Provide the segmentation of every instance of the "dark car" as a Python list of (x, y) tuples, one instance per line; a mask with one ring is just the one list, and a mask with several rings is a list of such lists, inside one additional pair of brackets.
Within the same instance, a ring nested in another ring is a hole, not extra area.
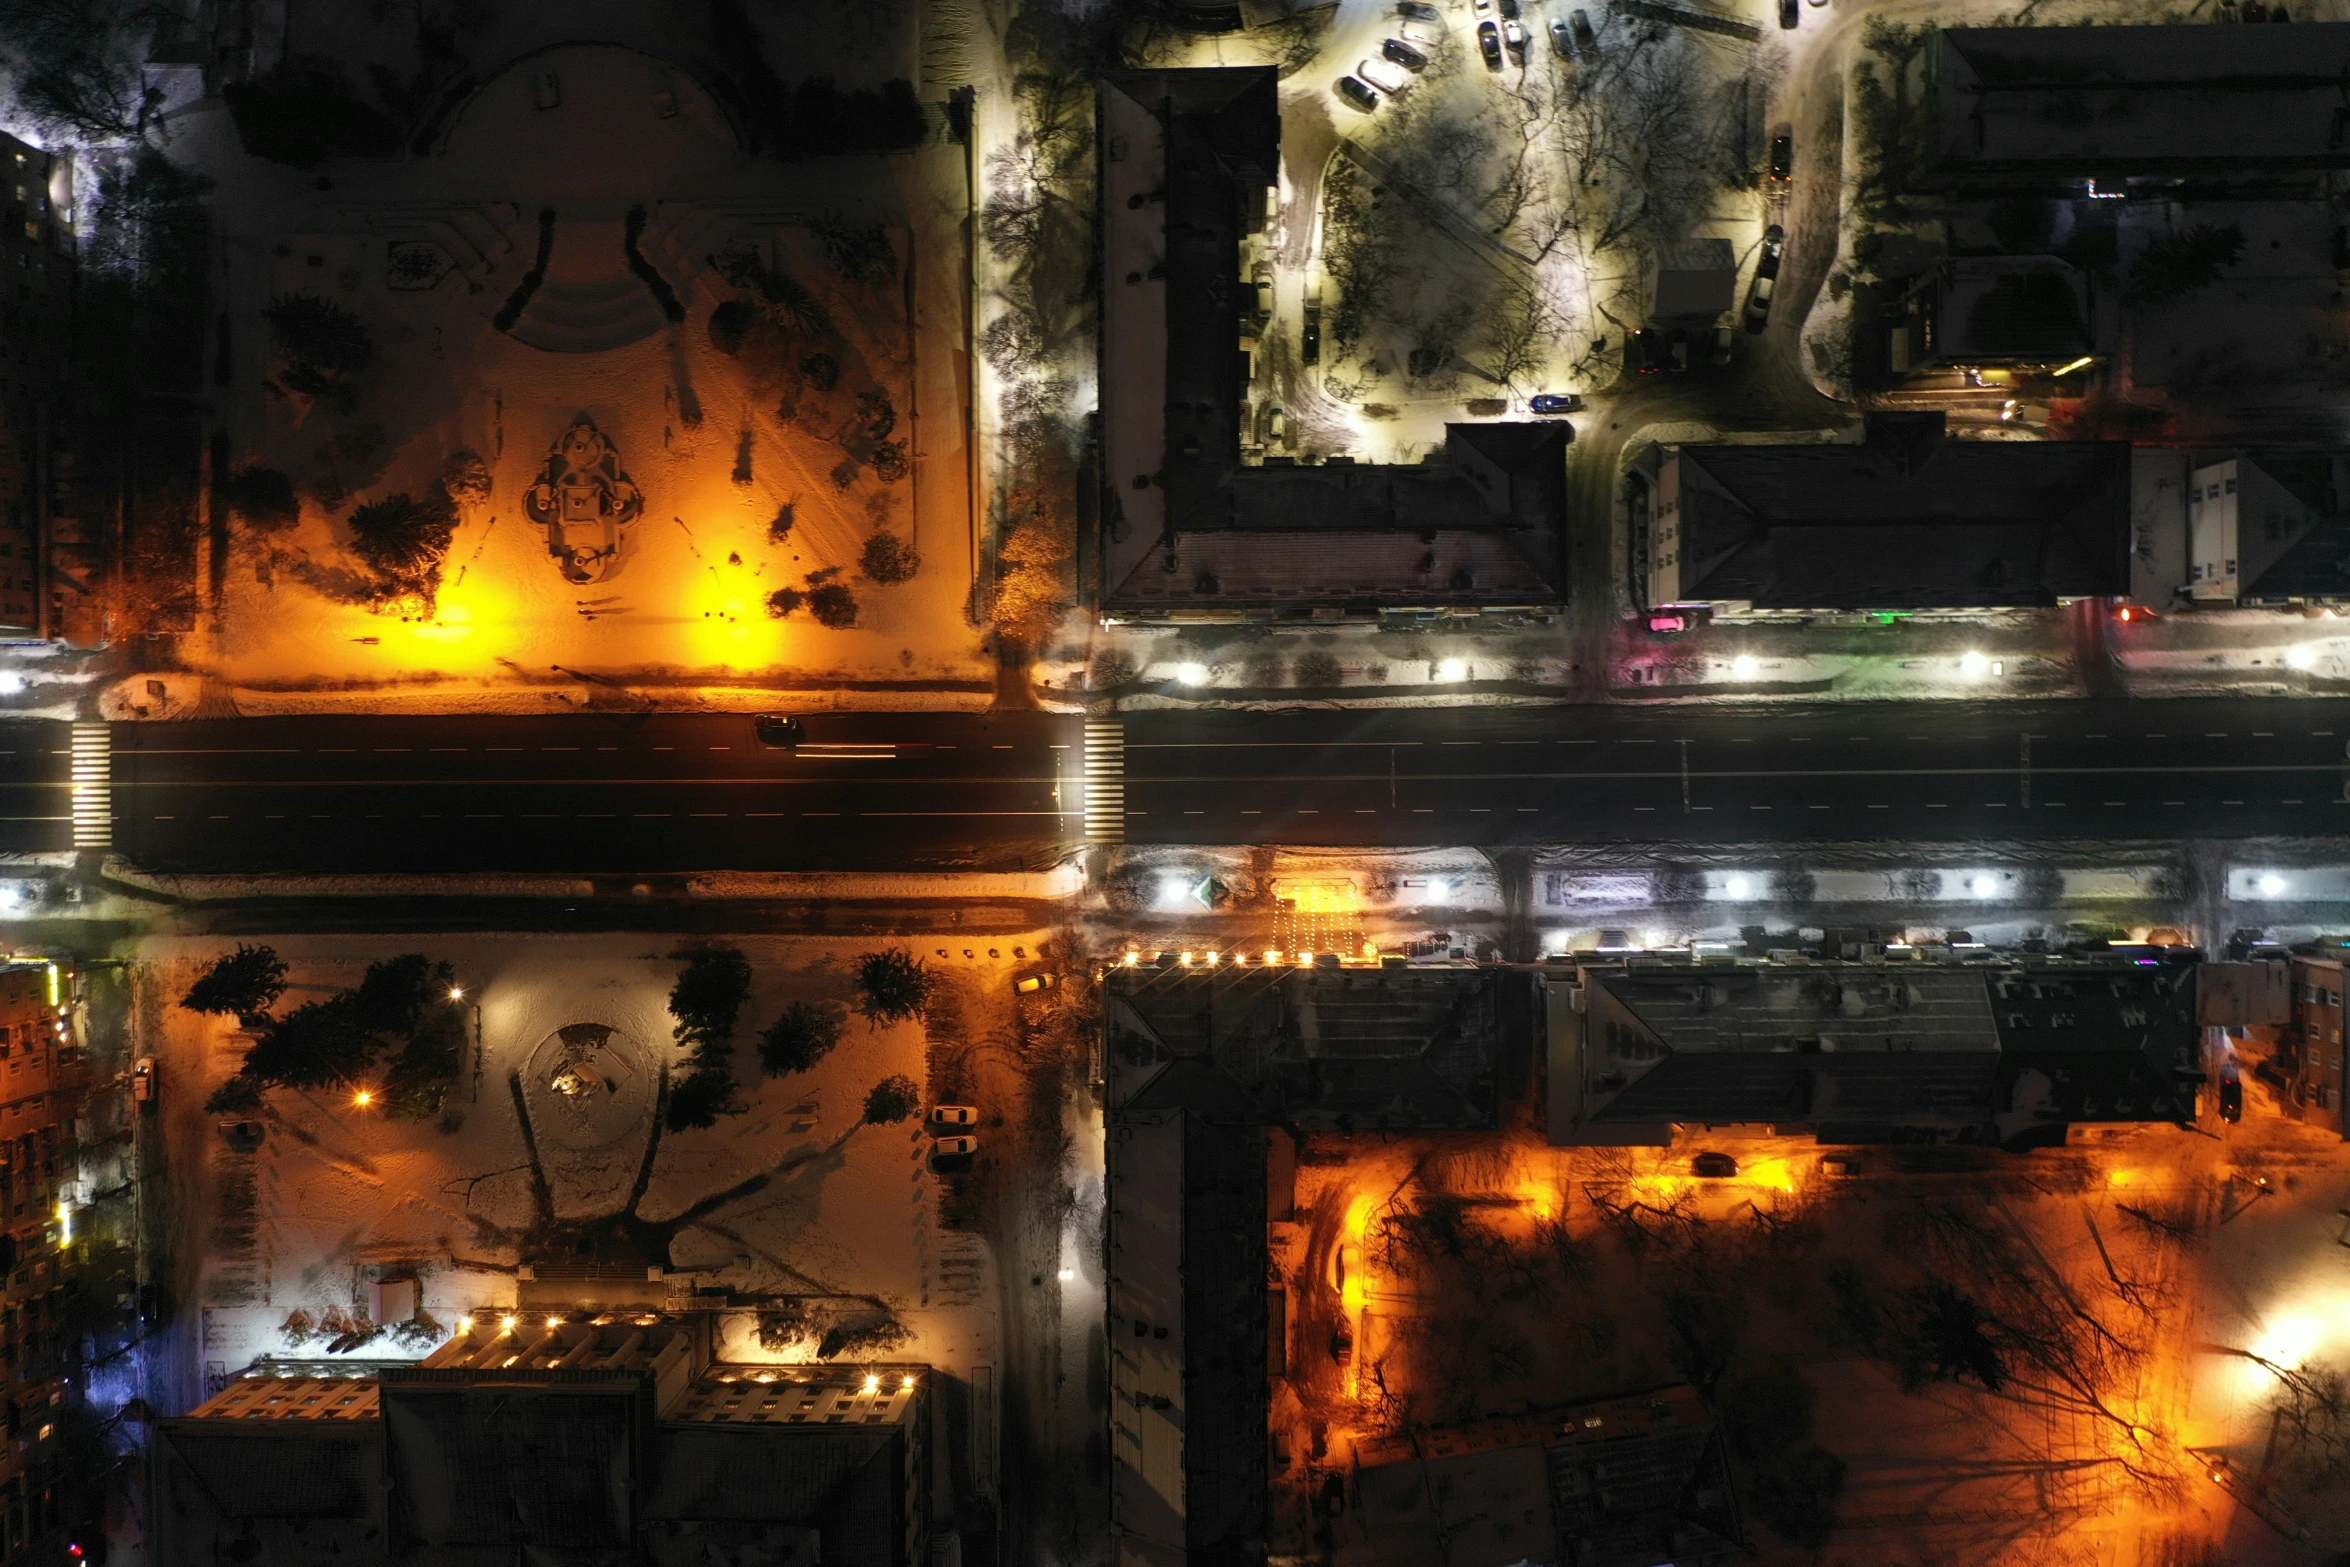
[(2222, 1062), (2218, 1096), (2220, 1116), (2229, 1123), (2241, 1122), (2243, 1113), (2243, 1087), (2237, 1061), (2232, 1057)]
[(1556, 54), (1563, 59), (1571, 58), (1574, 52), (1574, 40), (1570, 24), (1564, 18), (1554, 18), (1548, 25), (1549, 34)]
[(1379, 101), (1376, 93), (1358, 78), (1350, 74), (1340, 76), (1335, 85), (1335, 89), (1342, 98), (1361, 111), (1368, 112), (1375, 110)]
[(219, 1134), (232, 1148), (241, 1153), (250, 1153), (261, 1147), (266, 1137), (266, 1124), (256, 1120), (226, 1120), (218, 1123)]
[(1709, 1151), (1696, 1155), (1692, 1163), (1693, 1174), (1702, 1179), (1725, 1179), (1735, 1177), (1739, 1169), (1734, 1158), (1724, 1153)]
[(1520, 0), (1497, 0), (1500, 15), (1505, 19), (1519, 19), (1521, 15), (1521, 7)]
[(1689, 334), (1684, 331), (1675, 331), (1669, 335), (1669, 369), (1676, 374), (1689, 370), (1691, 359)]
[(1416, 73), (1425, 69), (1429, 63), (1428, 55), (1401, 39), (1390, 37), (1384, 40), (1381, 46), (1381, 52), (1385, 58)]
[(1569, 22), (1578, 52), (1589, 58), (1596, 58), (1599, 52), (1598, 42), (1593, 28), (1584, 10), (1576, 9), (1570, 13)]
[(1304, 363), (1310, 365), (1317, 364), (1320, 356), (1321, 332), (1318, 316), (1309, 314), (1303, 321), (1301, 354)]
[(1443, 19), (1439, 8), (1419, 0), (1399, 0), (1396, 13), (1402, 17), (1441, 25)]
[(787, 715), (761, 714), (755, 718), (755, 736), (760, 745), (788, 749), (802, 744), (805, 739), (804, 727), (799, 719)]
[(1800, 18), (1800, 9), (1799, 0), (1779, 0), (1778, 17), (1781, 29), (1793, 30), (1798, 26)]
[(1480, 51), (1490, 69), (1499, 70), (1503, 58), (1500, 33), (1497, 24), (1491, 20), (1479, 21), (1477, 32)]
[(1769, 178), (1774, 184), (1785, 185), (1792, 181), (1792, 131), (1782, 131), (1771, 138), (1768, 158)]
[(1580, 397), (1575, 394), (1546, 394), (1537, 394), (1529, 399), (1529, 409), (1534, 413), (1547, 415), (1571, 413), (1580, 409), (1582, 405)]
[(1636, 374), (1657, 374), (1665, 370), (1668, 353), (1668, 348), (1663, 334), (1652, 328), (1642, 328), (1632, 333), (1628, 343), (1628, 367)]
[(1766, 228), (1762, 236), (1756, 272), (1757, 277), (1775, 277), (1780, 269), (1786, 235), (1780, 225), (1773, 224)]

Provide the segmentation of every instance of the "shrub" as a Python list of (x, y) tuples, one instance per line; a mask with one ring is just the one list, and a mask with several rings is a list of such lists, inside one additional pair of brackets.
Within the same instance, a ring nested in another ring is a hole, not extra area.
[(1108, 650), (1097, 656), (1092, 663), (1088, 682), (1094, 690), (1109, 691), (1120, 689), (1134, 682), (1138, 674), (1137, 661), (1129, 654), (1120, 650)]
[(758, 310), (750, 301), (729, 300), (715, 307), (709, 319), (707, 331), (711, 345), (722, 353), (731, 356), (737, 355), (753, 329), (759, 322)]
[(714, 1126), (721, 1115), (735, 1113), (741, 1109), (730, 1072), (719, 1070), (692, 1070), (677, 1079), (671, 1089), (665, 1120), (667, 1130), (674, 1132)]
[(784, 587), (771, 592), (765, 600), (767, 614), (772, 618), (784, 619), (805, 605), (807, 595), (799, 589)]
[(914, 1114), (920, 1105), (919, 1088), (911, 1078), (903, 1075), (891, 1075), (876, 1083), (865, 1099), (863, 1119), (866, 1124), (900, 1124)]
[(689, 1045), (730, 1042), (750, 987), (751, 972), (747, 959), (739, 950), (725, 947), (696, 948), (672, 955), (684, 958), (687, 965), (677, 978), (667, 1001), (678, 1041)]
[(900, 947), (865, 953), (858, 959), (857, 978), (860, 994), (857, 1010), (873, 1023), (901, 1021), (919, 1016), (928, 1002), (935, 979), (920, 959)]
[(492, 476), (487, 464), (479, 455), (469, 450), (461, 450), (452, 454), (445, 464), (441, 478), (442, 490), (454, 504), (479, 507), (487, 505), (492, 495)]
[(262, 311), (275, 346), (286, 367), (277, 378), (287, 391), (310, 397), (321, 397), (342, 387), (373, 363), (376, 348), (363, 321), (347, 308), (314, 295), (299, 293), (276, 296)]
[(2131, 301), (2142, 304), (2158, 304), (2181, 298), (2215, 281), (2229, 267), (2235, 264), (2244, 249), (2245, 237), (2241, 228), (2200, 223), (2176, 234), (2158, 236), (2149, 242), (2130, 271), (2126, 292)]
[(444, 494), (437, 493), (422, 501), (400, 492), (356, 508), (348, 522), (353, 536), (352, 551), (374, 576), (379, 596), (385, 599), (414, 598), (429, 602), (436, 597), (443, 565), (455, 531), (456, 515)]
[(1769, 877), (1769, 894), (1774, 902), (1793, 907), (1807, 906), (1815, 900), (1817, 887), (1816, 878), (1809, 872), (1793, 865), (1774, 868)]
[(829, 1006), (794, 1001), (761, 1035), (760, 1054), (764, 1070), (771, 1075), (785, 1075), (810, 1070), (836, 1047), (842, 1033), (842, 1018), (836, 1009)]
[(232, 953), (220, 957), (196, 980), (178, 1003), (182, 1008), (202, 1014), (257, 1017), (267, 1013), (284, 991), (287, 966), (271, 947), (239, 945)]
[(1302, 687), (1319, 688), (1335, 686), (1341, 683), (1342, 673), (1337, 657), (1327, 651), (1314, 650), (1301, 655), (1294, 663), (1295, 682)]
[(891, 585), (910, 580), (919, 570), (919, 557), (913, 546), (897, 535), (885, 530), (874, 534), (865, 542), (861, 555), (861, 568), (864, 576), (878, 584)]
[(1703, 873), (1685, 866), (1670, 865), (1649, 874), (1649, 897), (1654, 904), (1668, 905), (1702, 902), (1705, 896), (1705, 879)]
[(269, 72), (245, 82), (225, 85), (221, 90), (246, 153), (303, 169), (336, 156), (385, 157), (399, 150), (402, 130), (390, 117), (358, 98), (334, 62), (314, 55), (288, 59)]
[(768, 535), (771, 543), (782, 545), (789, 540), (796, 518), (794, 503), (784, 502), (779, 507), (776, 515), (769, 524)]
[(911, 1341), (911, 1332), (886, 1307), (845, 1315), (833, 1323), (819, 1341), (816, 1353), (820, 1359), (829, 1359), (845, 1353), (873, 1354), (896, 1349)]
[(362, 1022), (353, 992), (344, 992), (325, 1000), (310, 1002), (271, 1024), (247, 1052), (242, 1072), (264, 1085), (304, 1088), (326, 1087), (355, 1080), (364, 1074), (374, 1060), (381, 1042)]
[(818, 623), (830, 629), (850, 629), (858, 625), (859, 605), (847, 585), (829, 582), (811, 589), (807, 599), (808, 607)]
[(432, 1005), (446, 1003), (455, 978), (452, 966), (445, 962), (436, 964), (422, 954), (408, 954), (371, 964), (353, 998), (362, 1025), (377, 1032), (407, 1034), (413, 1031)]
[(289, 477), (279, 470), (250, 463), (223, 478), (216, 489), (219, 503), (254, 527), (265, 532), (280, 532), (299, 522), (299, 503)]

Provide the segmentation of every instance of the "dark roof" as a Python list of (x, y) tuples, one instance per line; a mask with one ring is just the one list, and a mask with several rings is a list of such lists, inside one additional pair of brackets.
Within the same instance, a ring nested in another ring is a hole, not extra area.
[(2297, 23), (2262, 26), (2009, 27), (1944, 29), (1936, 36), (1930, 61), (1937, 93), (1935, 162), (1950, 175), (2044, 173), (2068, 178), (2179, 175), (2249, 169), (2350, 167), (2350, 137), (2343, 136), (2341, 83), (2350, 72), (2350, 24)]
[(1501, 1041), (1500, 976), (1495, 970), (1225, 968), (1114, 969), (1105, 990), (1113, 1102), (1132, 1113), (1191, 1108), (1319, 1129), (1428, 1129), (1490, 1127), (1496, 1119), (1495, 1067)]
[(2061, 598), (2125, 594), (2129, 588), (2131, 469), (2127, 442), (1976, 442), (1946, 438), (1942, 413), (1870, 415), (1862, 444), (1682, 446), (1679, 451), (1682, 600), (1746, 601), (1760, 609), (1884, 609), (2046, 605)]
[(2076, 267), (2054, 256), (1956, 258), (1944, 264), (1940, 277), (1940, 309), (1934, 351), (1941, 360), (2066, 359), (2091, 351), (2086, 278)]
[(556, 1373), (527, 1384), (489, 1372), (420, 1370), (385, 1374), (383, 1401), (395, 1536), (426, 1547), (533, 1546), (552, 1550), (625, 1551), (634, 1539), (638, 1505), (632, 1481), (646, 1470), (653, 1404), (649, 1379), (635, 1371)]
[(1184, 1115), (1183, 1248), (1185, 1514), (1193, 1559), (1202, 1562), (1261, 1560), (1269, 1502), (1267, 1336), (1268, 1329), (1267, 1160), (1265, 1129)]
[[(1342, 604), (1360, 607), (1554, 607), (1563, 602), (1564, 455), (1572, 432), (1554, 421), (1450, 426), (1443, 454), (1420, 464), (1243, 462), (1241, 447), (1248, 386), (1239, 330), (1249, 301), (1239, 288), (1242, 237), (1261, 225), (1265, 190), (1276, 180), (1280, 153), (1277, 73), (1268, 67), (1111, 72), (1104, 87), (1146, 108), (1165, 128), (1162, 200), (1138, 199), (1160, 215), (1164, 314), (1156, 314), (1156, 292), (1105, 279), (1103, 308), (1142, 330), (1164, 331), (1164, 386), (1141, 385), (1119, 365), (1104, 363), (1104, 404), (1131, 397), (1164, 409), (1163, 445), (1125, 450), (1127, 420), (1106, 420), (1105, 608), (1130, 615), (1208, 608), (1269, 612)], [(1165, 526), (1146, 537), (1129, 524), (1121, 496), (1155, 473)], [(1105, 222), (1130, 222), (1123, 204), (1104, 213)]]
[(1958, 965), (1882, 962), (1586, 967), (1581, 976), (1589, 991), (1582, 1047), (1582, 1124), (1761, 1123), (1814, 1126), (1833, 1139), (1870, 1140), (1902, 1127), (1978, 1131), (2009, 1139), (2072, 1121), (2174, 1121), (2195, 1113), (2190, 1062), (2196, 1038), (2189, 967), (2020, 962)]

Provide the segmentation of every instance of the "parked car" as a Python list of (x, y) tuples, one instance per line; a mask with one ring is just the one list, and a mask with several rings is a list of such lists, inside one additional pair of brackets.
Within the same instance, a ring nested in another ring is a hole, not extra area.
[[(1343, 1474), (1332, 1472), (1325, 1476), (1320, 1495), (1320, 1509), (1326, 1516), (1336, 1518), (1345, 1511), (1345, 1487)], [(1348, 1346), (1351, 1352), (1351, 1340)]]
[(1668, 348), (1663, 334), (1653, 328), (1641, 328), (1632, 333), (1628, 341), (1627, 367), (1637, 374), (1654, 374), (1663, 372), (1668, 356)]
[(978, 1147), (977, 1137), (968, 1135), (934, 1137), (931, 1152), (933, 1160), (966, 1159), (975, 1155)]
[(1717, 367), (1727, 366), (1731, 361), (1734, 330), (1730, 322), (1724, 321), (1716, 325), (1710, 362)]
[(1352, 1243), (1342, 1243), (1332, 1249), (1332, 1272), (1331, 1281), (1334, 1288), (1343, 1291), (1349, 1277), (1359, 1277), (1363, 1274), (1360, 1248)]
[(137, 1058), (132, 1075), (132, 1091), (134, 1101), (144, 1106), (152, 1104), (155, 1099), (158, 1085), (158, 1071), (156, 1059), (150, 1056)]
[(1529, 36), (1522, 22), (1515, 20), (1507, 20), (1502, 24), (1503, 40), (1506, 48), (1512, 57), (1523, 63), (1526, 57)]
[(1017, 993), (1032, 994), (1059, 987), (1062, 978), (1056, 973), (1042, 972), (1026, 976), (1018, 980), (1015, 987)]
[(789, 715), (761, 714), (754, 719), (755, 736), (760, 745), (775, 748), (790, 749), (803, 743), (805, 739), (804, 727), (800, 720)]
[(1337, 1365), (1344, 1366), (1350, 1363), (1353, 1357), (1354, 1341), (1351, 1329), (1343, 1322), (1331, 1332), (1329, 1344), (1330, 1356)]
[(1498, 0), (1498, 5), (1501, 16), (1506, 19), (1518, 19), (1522, 16), (1520, 0)]
[(1757, 277), (1775, 277), (1779, 270), (1783, 254), (1785, 235), (1782, 226), (1774, 224), (1766, 228), (1763, 234), (1757, 264)]
[(1822, 1158), (1819, 1167), (1823, 1174), (1838, 1177), (1848, 1177), (1856, 1173), (1860, 1167), (1858, 1159), (1849, 1155), (1830, 1155)]
[(933, 1106), (930, 1113), (930, 1121), (935, 1126), (964, 1127), (976, 1126), (980, 1112), (974, 1106), (943, 1104)]
[(1529, 408), (1532, 413), (1547, 415), (1572, 413), (1582, 407), (1581, 397), (1576, 394), (1553, 394), (1545, 393), (1535, 395), (1529, 399)]
[(1472, 0), (1473, 13), (1481, 17), (1490, 16), (1493, 10), (1493, 0)]
[(1584, 9), (1575, 9), (1570, 13), (1569, 23), (1578, 51), (1587, 58), (1597, 58), (1599, 51), (1598, 39)]
[(1376, 93), (1353, 75), (1342, 75), (1335, 84), (1336, 93), (1354, 107), (1367, 113), (1376, 109), (1379, 100)]
[(240, 1119), (217, 1122), (218, 1132), (232, 1148), (241, 1153), (255, 1152), (266, 1139), (266, 1125), (258, 1120)]
[(1775, 184), (1783, 186), (1792, 181), (1793, 143), (1791, 128), (1773, 135), (1769, 144), (1769, 179)]
[(1374, 88), (1391, 97), (1401, 94), (1413, 84), (1408, 73), (1385, 61), (1367, 58), (1358, 63), (1355, 75)]
[(2240, 1122), (2243, 1114), (2243, 1089), (2238, 1062), (2230, 1056), (2221, 1064), (2218, 1098), (2218, 1109), (2223, 1120), (2230, 1123)]
[(1276, 403), (1265, 406), (1261, 417), (1262, 443), (1269, 446), (1278, 446), (1286, 441), (1286, 420), (1284, 405)]
[(1798, 26), (1800, 19), (1800, 11), (1799, 0), (1779, 0), (1778, 15), (1779, 25), (1782, 29), (1791, 30)]
[(1386, 59), (1415, 73), (1422, 71), (1430, 64), (1429, 57), (1421, 49), (1401, 38), (1389, 37), (1382, 42), (1381, 52)]
[(1570, 24), (1563, 18), (1553, 18), (1547, 26), (1556, 56), (1562, 59), (1572, 58), (1574, 51), (1573, 33)]
[(1693, 1174), (1702, 1179), (1725, 1179), (1735, 1177), (1738, 1171), (1738, 1164), (1732, 1156), (1718, 1152), (1711, 1151), (1697, 1154), (1692, 1162)]
[(1399, 0), (1396, 10), (1400, 17), (1432, 24), (1440, 28), (1444, 25), (1441, 11), (1436, 7), (1421, 0)]
[(1750, 286), (1744, 317), (1747, 332), (1755, 334), (1761, 333), (1767, 325), (1775, 280), (1773, 276), (1758, 276)]
[(1304, 318), (1301, 341), (1301, 356), (1304, 363), (1309, 365), (1318, 364), (1320, 353), (1320, 324), (1318, 311), (1310, 308)]
[(1479, 49), (1489, 69), (1499, 69), (1503, 58), (1499, 29), (1493, 21), (1485, 20), (1478, 23), (1477, 30)]
[(1682, 613), (1661, 611), (1650, 613), (1645, 620), (1649, 632), (1660, 634), (1677, 634), (1691, 629), (1691, 618)]

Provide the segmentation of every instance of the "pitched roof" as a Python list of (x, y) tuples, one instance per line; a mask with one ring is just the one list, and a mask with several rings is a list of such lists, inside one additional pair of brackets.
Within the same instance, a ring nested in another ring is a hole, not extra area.
[(1861, 445), (1694, 445), (1678, 448), (1683, 599), (1746, 601), (1761, 609), (1874, 609), (2042, 605), (2060, 598), (2125, 594), (2129, 587), (2131, 447), (2125, 442), (1978, 442), (1947, 439), (1939, 413), (1871, 415)]
[(2350, 138), (2342, 134), (2341, 82), (2350, 71), (2350, 23), (2298, 23), (2263, 26), (2006, 27), (1945, 29), (1936, 36), (1932, 64), (1939, 99), (1936, 162), (1958, 173), (2043, 170), (2068, 176), (2186, 174), (2247, 166), (2350, 167)]

